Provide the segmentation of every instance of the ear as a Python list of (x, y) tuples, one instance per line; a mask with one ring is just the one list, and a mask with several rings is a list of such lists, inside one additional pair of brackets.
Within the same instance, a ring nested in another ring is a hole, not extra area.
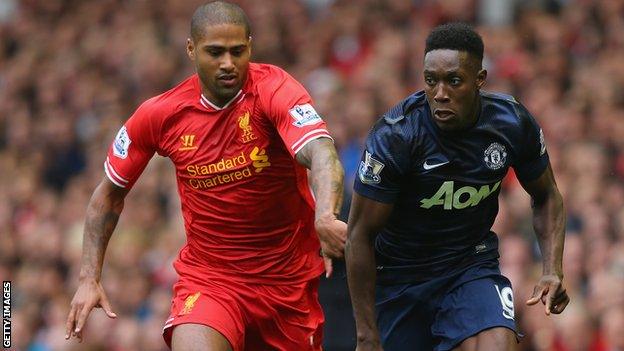
[(187, 38), (187, 44), (186, 48), (187, 54), (191, 61), (195, 61), (195, 49), (194, 44), (191, 38)]
[(251, 57), (252, 49), (252, 36), (250, 35), (248, 39), (248, 49)]
[(481, 89), (484, 85), (486, 82), (487, 74), (487, 70), (483, 69), (482, 69), (478, 72), (476, 81), (477, 83), (477, 89)]

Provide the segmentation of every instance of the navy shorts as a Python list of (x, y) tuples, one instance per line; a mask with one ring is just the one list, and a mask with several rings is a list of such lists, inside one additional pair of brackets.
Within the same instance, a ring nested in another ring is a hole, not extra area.
[(513, 296), (510, 281), (500, 273), (497, 259), (493, 259), (478, 264), (456, 273), (419, 283), (391, 285), (376, 285), (376, 309), (378, 326), (384, 350), (389, 351), (417, 350), (422, 351), (444, 351), (451, 350), (464, 340), (484, 330), (496, 327), (506, 327), (517, 333), (514, 319)]

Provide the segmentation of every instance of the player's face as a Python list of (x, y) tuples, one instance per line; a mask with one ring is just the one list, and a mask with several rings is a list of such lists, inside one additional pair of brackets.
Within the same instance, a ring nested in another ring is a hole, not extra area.
[(202, 90), (205, 96), (212, 102), (221, 106), (233, 98), (238, 92), (246, 80), (251, 52), (251, 38), (246, 35), (245, 26), (233, 24), (208, 25), (199, 37), (187, 40), (187, 52), (192, 61), (194, 61), (198, 75), (202, 83)]
[(453, 131), (470, 127), (478, 119), (479, 95), (479, 90), (485, 82), (487, 71), (480, 69), (481, 65), (477, 58), (463, 51), (440, 49), (428, 52), (424, 59), (424, 70), (425, 92), (431, 109), (431, 113), (435, 122), (442, 130)]

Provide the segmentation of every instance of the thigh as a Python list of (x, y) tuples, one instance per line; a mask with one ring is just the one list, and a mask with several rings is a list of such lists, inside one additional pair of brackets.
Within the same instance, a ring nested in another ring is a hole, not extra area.
[(479, 332), (478, 334), (468, 338), (461, 342), (459, 346), (453, 349), (453, 351), (515, 351), (517, 348), (517, 339), (516, 335), (512, 330), (502, 327), (497, 327)]
[(210, 327), (198, 324), (182, 324), (176, 326), (173, 330), (171, 345), (172, 351), (232, 351), (232, 348), (229, 342), (221, 333)]
[(307, 282), (297, 284), (276, 286), (262, 285), (257, 285), (257, 299), (245, 307), (250, 318), (250, 325), (246, 332), (245, 343), (245, 350), (253, 351), (276, 350), (288, 351), (292, 350), (305, 351), (320, 351), (322, 343), (322, 331), (324, 320), (322, 309), (318, 299), (318, 291), (319, 279), (316, 278)]
[[(174, 297), (172, 303), (170, 315), (163, 329), (163, 337), (168, 346), (172, 346), (173, 335), (181, 331), (190, 330), (190, 332), (184, 332), (185, 337), (188, 333), (202, 332), (200, 339), (211, 334), (211, 340), (222, 336), (235, 351), (242, 350), (245, 328), (245, 319), (240, 307), (238, 290), (235, 285), (227, 289), (220, 285), (215, 284), (213, 279), (201, 286), (181, 280), (174, 286)], [(184, 342), (184, 338), (178, 337), (178, 345)], [(214, 331), (219, 335), (204, 332), (207, 330)], [(231, 285), (237, 284), (231, 281)]]
[(428, 291), (426, 284), (412, 284), (389, 286), (378, 286), (376, 290), (376, 305), (377, 323), (382, 345), (385, 351), (399, 351), (409, 349), (427, 351), (433, 350), (433, 343), (431, 331), (431, 325), (433, 321), (433, 314), (430, 302), (435, 299)]
[[(492, 336), (505, 335), (509, 334), (499, 330), (503, 327), (513, 333), (516, 329), (514, 318), (514, 312), (512, 288), (508, 279), (499, 274), (494, 274), (461, 283), (452, 290), (446, 294), (439, 307), (432, 328), (432, 332), (439, 343), (434, 350), (439, 351), (451, 350), (467, 340), (466, 345), (472, 344), (477, 339), (466, 340), (471, 337), (476, 336), (485, 331), (495, 328), (496, 330), (483, 334), (488, 341)], [(485, 350), (483, 347), (478, 350)]]

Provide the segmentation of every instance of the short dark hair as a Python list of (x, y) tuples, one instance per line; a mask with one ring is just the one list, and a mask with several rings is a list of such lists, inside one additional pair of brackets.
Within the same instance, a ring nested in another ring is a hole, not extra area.
[(203, 5), (197, 8), (194, 13), (191, 20), (191, 28), (190, 33), (193, 40), (198, 39), (206, 26), (222, 24), (232, 24), (244, 26), (247, 38), (251, 37), (250, 23), (248, 18), (244, 11), (238, 5), (222, 1), (215, 1)]
[(447, 49), (467, 52), (477, 58), (481, 62), (483, 58), (484, 50), (484, 45), (481, 37), (469, 24), (458, 22), (440, 25), (436, 27), (431, 31), (426, 40), (425, 55), (431, 51), (439, 49)]

